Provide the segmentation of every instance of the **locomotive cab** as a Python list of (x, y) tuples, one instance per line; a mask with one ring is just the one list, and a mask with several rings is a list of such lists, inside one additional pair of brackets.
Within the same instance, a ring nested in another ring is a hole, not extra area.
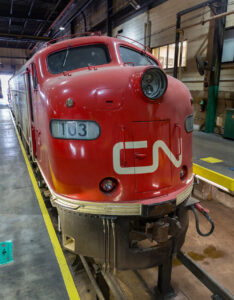
[(178, 250), (183, 244), (188, 224), (187, 210), (185, 204), (191, 192), (193, 183), (192, 166), (192, 117), (191, 96), (187, 88), (179, 81), (165, 74), (159, 62), (150, 53), (124, 41), (114, 38), (93, 36), (63, 41), (49, 46), (39, 51), (32, 59), (37, 79), (37, 87), (33, 90), (31, 108), (34, 118), (31, 124), (35, 134), (35, 158), (44, 179), (51, 193), (52, 205), (57, 207), (61, 223), (64, 247), (70, 251), (94, 258), (98, 263), (110, 268), (143, 268), (161, 264), (170, 255)]

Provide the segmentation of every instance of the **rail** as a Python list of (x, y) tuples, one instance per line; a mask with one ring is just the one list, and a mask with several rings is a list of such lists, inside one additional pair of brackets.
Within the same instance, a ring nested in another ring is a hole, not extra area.
[(181, 251), (177, 253), (177, 257), (183, 265), (191, 271), (213, 294), (212, 298), (214, 299), (221, 300), (234, 300), (234, 296), (218, 282), (200, 266), (192, 259), (187, 255)]

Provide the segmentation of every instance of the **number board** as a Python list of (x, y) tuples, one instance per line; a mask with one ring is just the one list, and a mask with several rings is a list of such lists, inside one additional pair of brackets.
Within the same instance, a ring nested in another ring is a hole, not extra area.
[(67, 139), (88, 140), (92, 140), (97, 138), (100, 134), (100, 128), (98, 124), (96, 122), (92, 121), (82, 121), (74, 120), (76, 121), (58, 120), (52, 120), (51, 123), (51, 130), (52, 136), (56, 138)]

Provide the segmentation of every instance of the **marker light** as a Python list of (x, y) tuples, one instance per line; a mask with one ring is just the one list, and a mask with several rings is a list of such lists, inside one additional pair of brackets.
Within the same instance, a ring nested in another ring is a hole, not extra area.
[(74, 103), (73, 99), (72, 98), (68, 98), (66, 101), (66, 106), (70, 108), (71, 107), (73, 107)]
[(188, 133), (193, 131), (193, 115), (190, 115), (186, 117), (185, 122), (185, 128)]
[(151, 100), (154, 100), (160, 98), (165, 92), (167, 88), (167, 78), (165, 74), (161, 69), (157, 68), (148, 68), (144, 73), (141, 80), (141, 87), (143, 92), (145, 96)]
[(116, 179), (111, 177), (107, 177), (109, 178), (105, 178), (101, 181), (99, 187), (100, 185), (100, 190), (105, 193), (109, 193), (111, 192), (117, 187), (118, 183)]
[(187, 167), (185, 166), (183, 166), (180, 171), (180, 179), (183, 180), (187, 175)]

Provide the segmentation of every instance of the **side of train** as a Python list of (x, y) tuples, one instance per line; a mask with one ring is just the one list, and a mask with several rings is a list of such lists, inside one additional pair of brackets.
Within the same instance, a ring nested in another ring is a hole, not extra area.
[(173, 253), (180, 249), (184, 241), (188, 225), (188, 217), (186, 202), (190, 195), (193, 185), (192, 162), (192, 130), (193, 126), (191, 96), (187, 88), (179, 81), (165, 74), (160, 64), (150, 53), (120, 39), (97, 36), (70, 39), (47, 46), (36, 53), (10, 81), (10, 106), (24, 143), (33, 161), (37, 164), (42, 176), (50, 191), (52, 205), (57, 207), (62, 229), (63, 245), (68, 250), (91, 258), (108, 268), (133, 269), (149, 267), (162, 264)]

